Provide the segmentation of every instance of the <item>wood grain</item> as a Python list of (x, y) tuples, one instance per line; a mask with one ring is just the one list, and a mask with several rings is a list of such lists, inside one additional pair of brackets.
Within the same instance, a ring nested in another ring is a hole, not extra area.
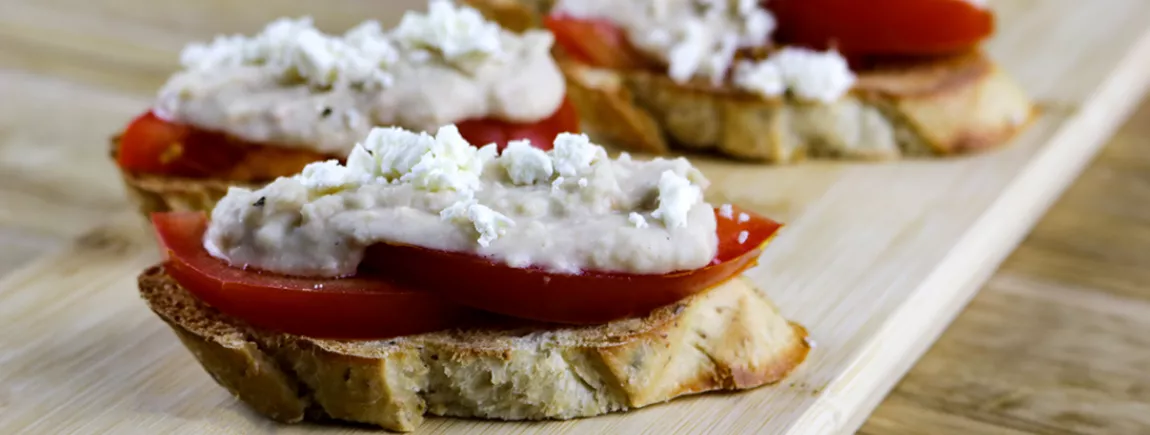
[(1053, 207), (980, 294), (883, 403), (863, 428), (862, 434), (962, 433), (967, 434), (1150, 434), (1150, 336), (1150, 217), (1150, 153), (1150, 100), (1146, 101), (1068, 193)]
[[(628, 414), (568, 422), (498, 423), (434, 419), (421, 430), (427, 433), (486, 432), (587, 433), (841, 433), (853, 431), (970, 297), (1123, 118), (1150, 81), (1150, 2), (1139, 0), (1001, 0), (1000, 32), (990, 50), (1042, 103), (1046, 113), (1008, 149), (971, 158), (872, 165), (823, 162), (779, 169), (704, 159), (699, 164), (713, 181), (712, 202), (735, 201), (790, 223), (749, 276), (770, 293), (786, 315), (808, 326), (819, 345), (807, 364), (785, 384), (744, 394), (692, 398)], [(259, 2), (258, 6), (231, 2), (11, 0), (0, 15), (0, 81), (0, 101), (5, 101), (0, 148), (0, 176), (13, 180), (0, 187), (0, 225), (58, 240), (85, 234), (59, 254), (32, 263), (0, 281), (0, 433), (110, 432), (236, 433), (279, 429), (245, 409), (210, 381), (134, 295), (133, 274), (155, 258), (137, 217), (117, 212), (125, 207), (111, 166), (102, 159), (106, 136), (147, 105), (147, 97), (174, 66), (175, 52), (183, 42), (223, 31), (250, 31), (272, 17), (313, 12), (321, 26), (343, 27), (368, 16), (396, 17), (382, 8), (403, 6), (400, 2), (333, 1), (318, 9), (302, 1)], [(301, 426), (285, 432), (352, 432), (355, 428)], [(110, 215), (109, 225), (89, 232), (90, 225)]]

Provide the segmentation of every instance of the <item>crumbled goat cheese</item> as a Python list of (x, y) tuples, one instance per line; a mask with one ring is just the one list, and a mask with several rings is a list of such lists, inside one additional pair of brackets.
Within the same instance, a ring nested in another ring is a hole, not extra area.
[(414, 166), (430, 151), (435, 138), (423, 132), (418, 133), (395, 127), (373, 128), (359, 145), (372, 156), (374, 162), (373, 175), (381, 176), (390, 181), (395, 180), (409, 173)]
[(738, 235), (738, 243), (740, 244), (744, 244), (747, 240), (749, 236), (749, 232), (744, 230), (745, 231), (741, 231)]
[(587, 187), (589, 182), (588, 182), (587, 178), (581, 178), (577, 181), (577, 185), (580, 187)]
[(545, 151), (534, 147), (526, 140), (509, 141), (507, 146), (500, 155), (499, 162), (506, 171), (510, 179), (516, 184), (527, 185), (549, 180), (554, 172), (552, 160)]
[(466, 199), (455, 203), (440, 212), (441, 219), (451, 221), (472, 223), (475, 229), (479, 233), (478, 244), (485, 247), (502, 235), (506, 233), (507, 228), (515, 225), (514, 221), (506, 216), (486, 206), (480, 204), (473, 199)]
[(391, 65), (399, 61), (400, 53), (379, 22), (374, 20), (367, 20), (348, 30), (343, 36), (344, 43), (356, 48), (370, 57), (380, 60), (383, 66)]
[(372, 129), (365, 140), (354, 148), (348, 159), (348, 167), (357, 170), (366, 171), (368, 177), (381, 177), (387, 181), (411, 182), (417, 188), (430, 191), (451, 190), (465, 192), (476, 190), (480, 183), (479, 179), (485, 163), (495, 157), (496, 149), (493, 144), (478, 149), (470, 145), (460, 134), (454, 124), (440, 128), (434, 137), (422, 132), (418, 133), (394, 127)]
[(606, 154), (602, 147), (592, 144), (585, 134), (560, 133), (554, 140), (554, 147), (550, 152), (555, 172), (563, 176), (576, 176), (590, 169), (591, 165), (596, 159), (605, 158)]
[(362, 143), (357, 143), (349, 154), (346, 160), (346, 166), (348, 170), (362, 174), (365, 181), (373, 179), (377, 177), (381, 177), (381, 166), (379, 161), (377, 161), (374, 155), (366, 149)]
[(746, 61), (740, 61), (735, 66), (732, 80), (735, 86), (752, 92), (765, 97), (776, 97), (782, 95), (786, 92), (786, 84), (781, 70), (777, 64), (768, 60), (758, 62)]
[(327, 160), (329, 161), (314, 162), (305, 166), (299, 176), (299, 180), (309, 191), (326, 192), (342, 190), (360, 185), (364, 178), (364, 174), (353, 170), (346, 166), (341, 165), (337, 160)]
[(721, 204), (719, 211), (720, 216), (727, 219), (733, 219), (734, 215), (733, 214), (733, 206), (730, 204)]
[(687, 226), (687, 216), (691, 208), (702, 199), (701, 189), (695, 185), (687, 178), (670, 171), (664, 171), (661, 175), (657, 185), (658, 191), (658, 203), (657, 208), (651, 215), (656, 218), (661, 219), (667, 228), (683, 227)]
[(479, 188), (481, 174), (487, 161), (495, 158), (497, 151), (496, 146), (492, 144), (478, 149), (470, 145), (460, 134), (455, 125), (448, 125), (440, 128), (436, 134), (435, 140), (409, 172), (400, 177), (401, 181), (410, 182), (418, 188), (430, 191), (452, 190), (464, 192), (473, 191)]
[(499, 53), (502, 49), (500, 36), (501, 30), (498, 24), (487, 20), (476, 10), (469, 7), (456, 5), (451, 0), (430, 0), (427, 14), (411, 13), (406, 14), (392, 34), (399, 43), (410, 48), (419, 48), (438, 52), (446, 61), (458, 64), (465, 64), (476, 57), (482, 57)]
[(371, 38), (370, 28), (379, 24), (363, 23), (351, 33), (354, 44), (345, 38), (326, 35), (315, 28), (310, 16), (297, 19), (282, 18), (268, 24), (262, 32), (252, 37), (240, 35), (218, 36), (209, 43), (191, 43), (180, 53), (181, 65), (192, 70), (204, 70), (245, 65), (258, 65), (272, 70), (286, 78), (296, 75), (315, 87), (342, 87), (356, 85), (373, 88), (390, 86), (392, 77), (383, 69), (397, 60), (397, 52), (384, 37)]
[(646, 228), (649, 226), (644, 217), (640, 214), (635, 212), (631, 212), (628, 217), (628, 221), (632, 224), (637, 228)]
[(742, 61), (735, 68), (734, 84), (739, 87), (766, 97), (775, 97), (781, 95), (788, 89), (797, 97), (801, 99), (829, 103), (833, 102), (847, 93), (856, 81), (856, 76), (852, 73), (846, 60), (836, 51), (821, 52), (802, 48), (787, 47), (758, 62)]
[(749, 214), (745, 213), (741, 213), (738, 215), (738, 219), (737, 221), (738, 223), (742, 223), (746, 222), (750, 220), (750, 218)]

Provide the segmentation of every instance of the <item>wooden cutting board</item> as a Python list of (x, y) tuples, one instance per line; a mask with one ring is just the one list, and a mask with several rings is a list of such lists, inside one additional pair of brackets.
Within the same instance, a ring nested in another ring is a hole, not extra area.
[[(989, 49), (1041, 104), (1043, 115), (1007, 149), (968, 158), (886, 164), (813, 163), (779, 169), (710, 159), (697, 162), (712, 180), (711, 202), (735, 202), (789, 223), (749, 276), (770, 294), (785, 314), (807, 326), (818, 345), (805, 365), (785, 382), (746, 393), (694, 397), (629, 413), (567, 422), (503, 423), (431, 418), (418, 433), (763, 433), (814, 434), (851, 432), (946, 325), (1112, 132), (1150, 83), (1150, 3), (1145, 0), (998, 0), (999, 30)], [(141, 220), (125, 210), (60, 253), (35, 261), (0, 281), (0, 433), (353, 433), (368, 429), (343, 426), (282, 426), (260, 418), (219, 388), (135, 295), (134, 274), (157, 259)], [(45, 149), (74, 149), (77, 156), (100, 156), (105, 134), (147, 104), (147, 97), (175, 65), (175, 54), (183, 42), (221, 32), (250, 32), (275, 16), (311, 13), (324, 28), (339, 29), (371, 16), (394, 22), (393, 10), (422, 1), (335, 1), (319, 4), (300, 1), (255, 2), (35, 1), (9, 1), (0, 17), (0, 46), (37, 47), (33, 50), (0, 50), (0, 65), (66, 77), (63, 82), (14, 71), (0, 71), (0, 114), (29, 123), (45, 122), (35, 109), (46, 103), (61, 113), (85, 113), (98, 120), (62, 127), (58, 124), (4, 124), (18, 140), (25, 132), (50, 130), (59, 143), (26, 142), (23, 156)], [(78, 165), (51, 178), (70, 181), (39, 195), (61, 195), (78, 204), (106, 204), (62, 187), (81, 189), (115, 179), (109, 165)], [(31, 209), (43, 212), (43, 227), (59, 228), (77, 218), (45, 212), (36, 195), (16, 196), (0, 185), (0, 222)], [(75, 132), (76, 125), (108, 129)]]

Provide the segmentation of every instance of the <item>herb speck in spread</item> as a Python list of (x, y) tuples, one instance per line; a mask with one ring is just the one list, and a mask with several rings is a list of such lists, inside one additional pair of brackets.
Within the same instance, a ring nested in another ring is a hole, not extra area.
[(265, 205), (266, 201), (266, 197), (260, 197), (259, 199), (255, 201), (252, 205), (254, 207), (262, 207)]
[(321, 117), (325, 118), (329, 116), (333, 113), (333, 109), (330, 107), (324, 107), (321, 113)]

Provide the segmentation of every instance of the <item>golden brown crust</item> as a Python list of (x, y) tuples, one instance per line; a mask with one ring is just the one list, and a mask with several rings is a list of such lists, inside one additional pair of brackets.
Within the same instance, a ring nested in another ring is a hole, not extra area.
[(779, 381), (804, 360), (809, 350), (804, 329), (783, 319), (771, 303), (744, 280), (739, 278), (646, 317), (594, 327), (500, 331), (445, 331), (380, 341), (358, 342), (314, 339), (259, 330), (220, 313), (196, 300), (156, 266), (139, 277), (140, 293), (152, 309), (167, 322), (215, 380), (260, 413), (279, 421), (338, 419), (373, 424), (392, 430), (410, 431), (420, 424), (424, 414), (514, 420), (569, 419), (632, 409), (694, 393), (752, 388)]

